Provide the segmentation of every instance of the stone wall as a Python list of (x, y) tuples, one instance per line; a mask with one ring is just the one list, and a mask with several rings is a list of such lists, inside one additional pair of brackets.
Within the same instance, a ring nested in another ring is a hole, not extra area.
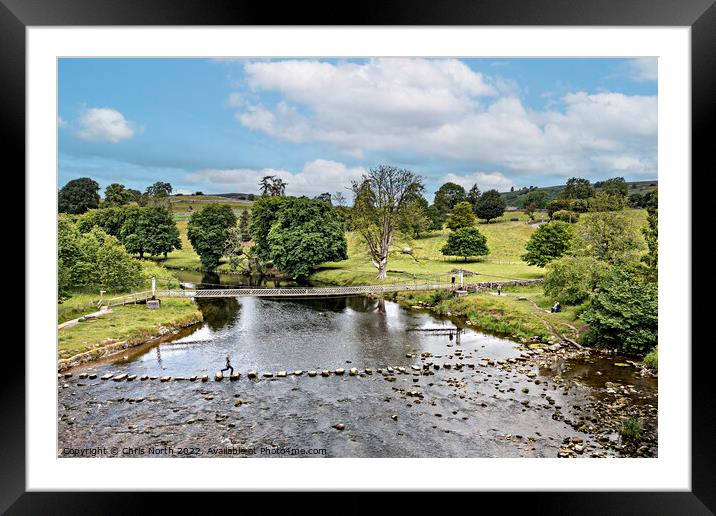
[(512, 286), (530, 286), (542, 284), (544, 280), (542, 279), (535, 279), (533, 280), (518, 280), (494, 282), (483, 282), (465, 285), (468, 292), (478, 292), (496, 290), (499, 284), (502, 288)]

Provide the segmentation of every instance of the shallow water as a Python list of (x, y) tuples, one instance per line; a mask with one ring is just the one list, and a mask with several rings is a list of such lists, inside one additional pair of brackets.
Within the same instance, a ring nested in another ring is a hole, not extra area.
[[(552, 361), (550, 367), (517, 363), (507, 371), (482, 359), (500, 361), (520, 356), (516, 342), (458, 327), (451, 320), (437, 318), (426, 312), (404, 310), (395, 303), (363, 297), (331, 299), (285, 300), (246, 298), (205, 301), (200, 305), (206, 319), (202, 325), (87, 367), (75, 369), (72, 378), (58, 381), (58, 456), (71, 456), (88, 447), (117, 448), (119, 456), (217, 456), (214, 452), (232, 450), (231, 456), (289, 456), (303, 456), (398, 457), (424, 456), (485, 457), (556, 457), (563, 439), (576, 436), (584, 440), (588, 451), (613, 454), (562, 420), (552, 417), (557, 406), (566, 417), (590, 400), (603, 399), (605, 382), (631, 385), (629, 395), (643, 403), (656, 403), (656, 381), (636, 378), (634, 368), (615, 368), (613, 358), (590, 361)], [(213, 382), (213, 374), (223, 367), (228, 352), (234, 369), (242, 374), (238, 381)], [(344, 368), (344, 376), (308, 377), (305, 371)], [(133, 382), (101, 381), (105, 373), (139, 375)], [(376, 369), (404, 367), (407, 373), (383, 376)], [(210, 375), (207, 383), (175, 380), (175, 378)], [(174, 377), (168, 382), (139, 379), (142, 375)], [(372, 369), (373, 373), (349, 376), (349, 368)], [(98, 379), (78, 379), (78, 373), (97, 373)], [(259, 371), (259, 380), (248, 380), (247, 371)], [(277, 371), (288, 371), (287, 378), (275, 378)], [(553, 380), (559, 374), (571, 388)], [(261, 377), (264, 372), (274, 373), (274, 378)], [(344, 431), (332, 427), (339, 423), (345, 425)], [(299, 377), (290, 373), (303, 369)]]

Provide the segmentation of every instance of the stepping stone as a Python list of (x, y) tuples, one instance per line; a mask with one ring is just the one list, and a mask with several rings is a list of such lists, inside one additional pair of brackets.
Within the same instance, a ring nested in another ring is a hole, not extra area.
[(194, 375), (189, 378), (189, 379), (192, 383), (193, 382), (197, 380), (197, 376), (195, 375)]
[(217, 381), (222, 381), (224, 377), (222, 373), (220, 372), (216, 372), (215, 375), (214, 380)]
[(354, 376), (358, 375), (359, 372), (358, 369), (354, 368), (352, 368), (349, 370), (349, 374), (352, 376)]
[(159, 378), (161, 382), (168, 382), (171, 378), (171, 376), (163, 376)]
[(120, 374), (120, 375), (113, 377), (112, 380), (117, 382), (122, 381), (127, 378), (128, 375), (126, 374)]
[(327, 377), (330, 376), (330, 371), (328, 370), (323, 370), (321, 373), (321, 374), (323, 377)]
[(317, 376), (317, 372), (314, 370), (310, 370), (312, 371), (308, 371), (308, 373), (307, 373), (309, 377), (313, 377)]
[(113, 377), (113, 374), (109, 373), (107, 373), (100, 378), (103, 380), (108, 380)]
[(263, 373), (263, 377), (267, 378), (271, 378), (273, 377), (273, 373), (268, 372), (264, 372), (266, 373)]
[(127, 381), (132, 381), (136, 379), (137, 377), (136, 373), (135, 375), (131, 375), (127, 377)]
[(79, 379), (86, 379), (88, 375), (87, 373), (82, 373), (79, 375)]
[(207, 382), (209, 378), (208, 375), (204, 375), (201, 377), (201, 381), (203, 382)]
[(177, 381), (183, 381), (187, 379), (184, 377), (175, 377), (174, 380)]
[(285, 371), (280, 371), (277, 373), (277, 377), (285, 377), (287, 376), (287, 372)]
[(235, 381), (239, 379), (240, 377), (240, 373), (237, 372), (237, 373), (232, 374), (230, 377), (230, 381)]
[(251, 379), (255, 379), (258, 377), (258, 373), (255, 371), (249, 371), (247, 375), (248, 378)]
[(95, 379), (97, 378), (97, 374), (92, 373), (94, 374), (88, 374), (88, 379)]
[(152, 380), (157, 380), (158, 378), (158, 376), (150, 376), (149, 379)]
[(292, 373), (296, 376), (301, 376), (303, 373), (303, 371), (301, 370), (297, 370)]
[(144, 375), (140, 377), (141, 382), (142, 381), (146, 381), (149, 377), (146, 375)]
[(338, 368), (335, 370), (335, 374), (338, 375), (343, 375), (345, 371), (343, 368)]

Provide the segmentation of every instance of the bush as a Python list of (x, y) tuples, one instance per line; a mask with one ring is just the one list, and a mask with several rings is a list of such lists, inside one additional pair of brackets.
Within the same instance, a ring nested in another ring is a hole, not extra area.
[(560, 210), (553, 213), (551, 218), (553, 220), (571, 223), (576, 223), (579, 219), (579, 214), (573, 211), (565, 210)]
[(658, 351), (657, 347), (653, 348), (644, 358), (644, 363), (649, 366), (655, 369), (658, 369)]
[(619, 432), (622, 437), (630, 439), (639, 440), (641, 436), (643, 429), (643, 424), (641, 420), (633, 418), (628, 418), (630, 419), (623, 420)]
[(548, 264), (544, 284), (545, 295), (552, 299), (568, 305), (576, 305), (590, 299), (596, 287), (607, 274), (607, 264), (591, 257), (565, 257)]
[(656, 282), (650, 281), (646, 275), (636, 267), (614, 267), (599, 283), (592, 298), (590, 307), (582, 314), (581, 319), (591, 327), (583, 336), (583, 341), (588, 344), (617, 349), (622, 352), (643, 355), (656, 346), (658, 342), (658, 287)]

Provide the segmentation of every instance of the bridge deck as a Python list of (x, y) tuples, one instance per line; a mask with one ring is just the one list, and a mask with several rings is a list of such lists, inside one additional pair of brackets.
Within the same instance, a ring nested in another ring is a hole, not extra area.
[[(390, 293), (398, 292), (450, 289), (457, 289), (460, 285), (450, 282), (429, 282), (408, 282), (377, 285), (345, 286), (313, 287), (256, 288), (195, 289), (175, 290), (156, 290), (156, 296), (160, 298), (205, 298), (253, 296), (258, 297), (323, 297)], [(516, 281), (464, 283), (463, 288), (473, 291), (479, 290), (494, 289), (499, 285), (506, 286), (510, 285), (539, 283), (543, 280), (514, 280)]]

